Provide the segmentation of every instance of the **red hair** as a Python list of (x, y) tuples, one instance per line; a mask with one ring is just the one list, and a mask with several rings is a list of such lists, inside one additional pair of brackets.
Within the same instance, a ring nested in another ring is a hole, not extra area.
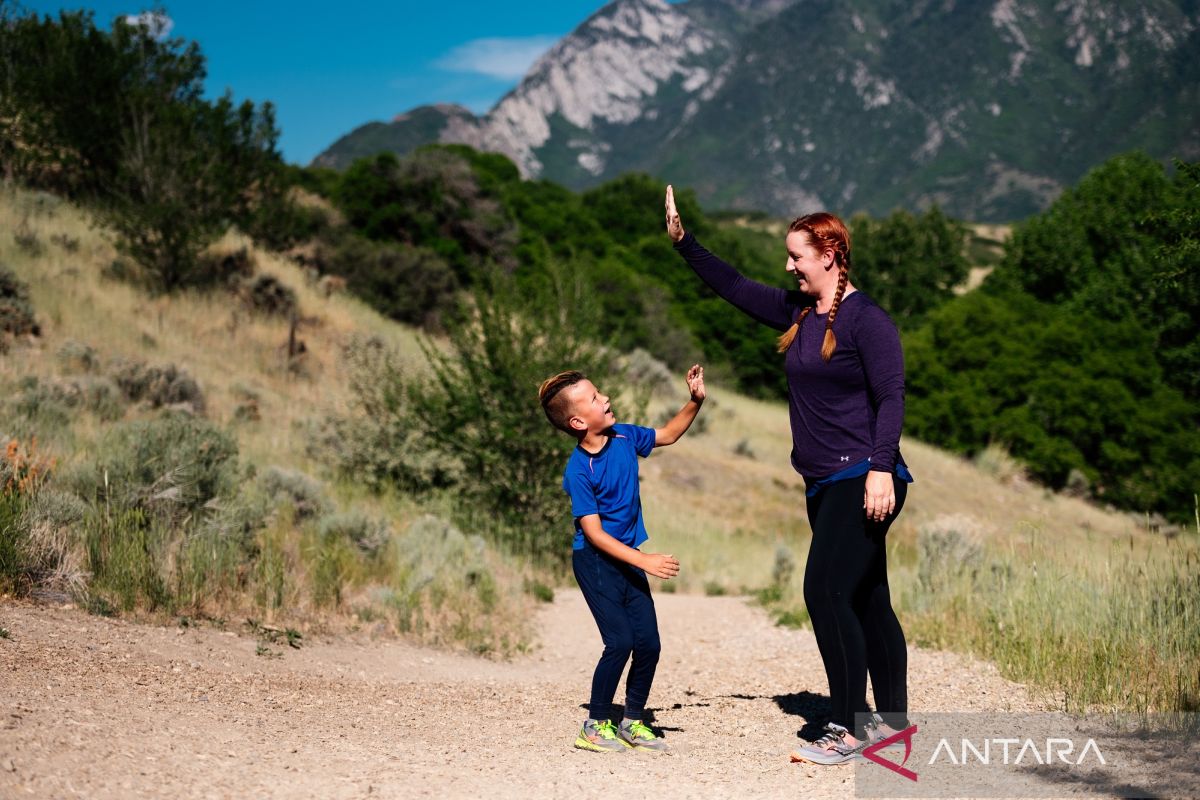
[[(848, 282), (850, 243), (850, 234), (844, 223), (837, 216), (827, 212), (816, 212), (795, 219), (788, 228), (788, 233), (802, 232), (806, 234), (809, 244), (819, 252), (832, 251), (835, 265), (839, 271), (838, 285), (826, 324), (821, 356), (827, 363), (831, 358), (837, 343), (832, 328)], [(814, 306), (806, 306), (800, 313), (791, 327), (778, 338), (778, 352), (785, 352), (795, 338), (804, 319), (812, 310)]]

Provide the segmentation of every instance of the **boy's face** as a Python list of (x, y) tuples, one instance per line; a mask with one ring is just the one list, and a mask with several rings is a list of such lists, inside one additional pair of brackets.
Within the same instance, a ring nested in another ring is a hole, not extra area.
[(615, 422), (615, 415), (611, 412), (610, 398), (600, 393), (590, 381), (585, 379), (567, 389), (572, 410), (570, 425), (581, 433), (596, 433), (610, 428)]

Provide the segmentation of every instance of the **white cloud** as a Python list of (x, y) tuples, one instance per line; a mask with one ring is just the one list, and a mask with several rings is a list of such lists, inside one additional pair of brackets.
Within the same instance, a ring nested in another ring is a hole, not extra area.
[(522, 78), (536, 60), (542, 55), (557, 41), (559, 36), (541, 36), (502, 38), (483, 38), (470, 41), (456, 47), (437, 60), (434, 66), (447, 71), (479, 73), (494, 78), (509, 80)]
[(165, 14), (150, 12), (143, 12), (137, 15), (126, 15), (125, 20), (127, 25), (145, 27), (153, 39), (161, 41), (168, 37), (174, 26), (173, 20)]

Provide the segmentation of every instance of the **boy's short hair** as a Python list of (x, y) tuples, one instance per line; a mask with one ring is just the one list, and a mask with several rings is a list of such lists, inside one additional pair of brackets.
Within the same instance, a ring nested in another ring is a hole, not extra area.
[(569, 421), (572, 415), (568, 397), (564, 394), (565, 390), (586, 379), (584, 374), (576, 370), (570, 370), (558, 374), (543, 381), (539, 388), (538, 394), (541, 405), (549, 421), (557, 428), (574, 436), (577, 432), (569, 426)]

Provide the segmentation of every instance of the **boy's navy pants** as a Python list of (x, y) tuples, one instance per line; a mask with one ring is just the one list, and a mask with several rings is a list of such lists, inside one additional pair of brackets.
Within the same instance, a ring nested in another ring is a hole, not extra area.
[(622, 672), (632, 655), (632, 663), (626, 683), (625, 718), (642, 720), (660, 653), (660, 643), (655, 610), (647, 579), (643, 571), (605, 555), (585, 541), (583, 549), (573, 551), (574, 574), (599, 629), (604, 648), (594, 674), (589, 705), (589, 717), (599, 720), (610, 719), (612, 703)]

